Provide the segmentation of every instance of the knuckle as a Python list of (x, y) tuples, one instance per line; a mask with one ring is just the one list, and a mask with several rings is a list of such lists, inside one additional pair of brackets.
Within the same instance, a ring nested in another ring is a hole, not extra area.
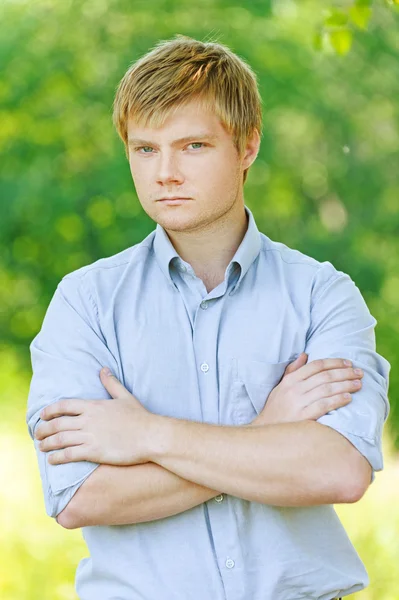
[(318, 369), (322, 369), (323, 367), (323, 360), (321, 359), (315, 359), (317, 360), (313, 361), (316, 368)]
[(328, 383), (332, 382), (334, 379), (334, 371), (330, 370), (328, 370), (323, 373), (323, 375), (324, 381)]
[(54, 436), (54, 440), (57, 445), (62, 445), (64, 441), (64, 434), (62, 433), (58, 433)]
[(293, 402), (294, 402), (294, 396), (298, 397), (298, 393), (295, 393), (295, 390), (292, 388), (287, 388), (284, 392), (284, 397), (285, 401), (290, 403)]
[(61, 412), (63, 413), (67, 411), (67, 401), (63, 399), (63, 400), (60, 401), (58, 408), (59, 408), (59, 412)]
[(332, 395), (333, 391), (333, 387), (331, 383), (328, 383), (324, 384), (324, 391), (328, 396)]
[(320, 400), (319, 404), (321, 409), (324, 413), (327, 412), (328, 412), (329, 406), (329, 400), (326, 398), (324, 398)]
[[(55, 410), (53, 411), (57, 410), (57, 412), (64, 412), (65, 408), (65, 401), (63, 400), (58, 400), (55, 406), (57, 407), (53, 409)], [(53, 418), (54, 420), (54, 417)]]

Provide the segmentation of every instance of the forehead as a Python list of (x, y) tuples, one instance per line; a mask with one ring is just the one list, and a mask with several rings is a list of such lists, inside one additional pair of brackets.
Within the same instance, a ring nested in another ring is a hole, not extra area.
[(215, 141), (228, 135), (220, 120), (214, 111), (210, 110), (203, 106), (197, 101), (192, 101), (174, 109), (170, 112), (160, 127), (143, 126), (130, 117), (127, 124), (128, 140), (131, 144), (135, 141), (153, 141), (164, 139), (170, 142), (176, 142), (195, 137), (203, 139), (207, 138)]

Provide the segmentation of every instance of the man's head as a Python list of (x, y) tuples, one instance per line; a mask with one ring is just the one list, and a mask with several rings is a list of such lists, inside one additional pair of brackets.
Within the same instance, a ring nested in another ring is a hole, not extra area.
[[(243, 187), (249, 167), (255, 159), (259, 148), (262, 124), (261, 100), (257, 85), (256, 75), (246, 63), (224, 45), (211, 42), (202, 42), (178, 34), (175, 39), (160, 42), (149, 52), (132, 65), (121, 80), (115, 96), (113, 118), (115, 126), (124, 144), (132, 175), (140, 202), (148, 215), (167, 229), (182, 231), (197, 229), (233, 210), (243, 210)], [(180, 206), (165, 205), (158, 200), (172, 195), (191, 199)]]

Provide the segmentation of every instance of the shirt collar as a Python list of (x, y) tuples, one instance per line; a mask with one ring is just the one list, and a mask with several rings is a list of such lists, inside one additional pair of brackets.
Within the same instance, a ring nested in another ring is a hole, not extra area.
[[(260, 233), (258, 229), (252, 213), (246, 205), (244, 207), (248, 217), (248, 225), (247, 230), (237, 250), (226, 269), (226, 273), (230, 273), (234, 268), (236, 262), (240, 267), (240, 275), (234, 289), (236, 291), (247, 271), (260, 252), (261, 244)], [(176, 263), (181, 266), (189, 265), (178, 254), (164, 228), (159, 224), (157, 224), (154, 240), (154, 250), (156, 259), (162, 271), (170, 283), (174, 285), (170, 272), (170, 264), (173, 259), (176, 259)]]

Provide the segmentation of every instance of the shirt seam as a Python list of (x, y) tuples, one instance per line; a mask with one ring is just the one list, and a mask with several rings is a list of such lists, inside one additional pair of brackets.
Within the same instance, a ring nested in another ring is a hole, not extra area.
[(99, 314), (98, 307), (91, 293), (87, 280), (83, 275), (81, 279), (82, 287), (83, 288), (85, 288), (88, 297), (94, 309), (95, 315), (97, 322), (98, 326), (99, 324)]
[[(288, 261), (282, 256), (282, 250), (275, 248), (268, 248), (265, 241), (263, 239), (263, 250), (266, 252), (278, 252), (282, 261), (286, 264), (299, 264), (303, 266), (307, 266), (319, 270), (324, 266), (316, 259), (312, 257), (307, 257), (319, 264), (313, 264), (305, 259), (300, 260)], [(297, 250), (287, 247), (287, 249), (294, 252), (298, 252)]]
[(373, 437), (371, 437), (367, 434), (363, 432), (354, 432), (343, 427), (332, 427), (335, 429), (342, 432), (347, 434), (352, 435), (366, 441), (370, 442), (373, 446), (377, 447), (377, 438)]
[[(80, 274), (75, 272), (69, 273), (65, 275), (62, 279), (77, 277), (77, 278), (82, 279), (87, 274), (96, 269), (102, 269), (107, 270), (123, 266), (130, 263), (133, 257), (132, 256), (127, 260), (123, 262), (113, 265), (88, 265), (84, 271), (84, 272)], [(141, 245), (137, 246), (137, 251), (142, 248), (151, 249), (151, 245), (144, 244), (146, 245)], [(99, 260), (104, 260), (103, 258)]]
[[(310, 309), (312, 311), (316, 303), (330, 285), (340, 278), (340, 277), (345, 276), (350, 277), (346, 274), (341, 272), (335, 271), (331, 276), (325, 283), (321, 289), (315, 297), (313, 298)], [(319, 272), (323, 267), (320, 267), (320, 268), (315, 275), (315, 278)]]

